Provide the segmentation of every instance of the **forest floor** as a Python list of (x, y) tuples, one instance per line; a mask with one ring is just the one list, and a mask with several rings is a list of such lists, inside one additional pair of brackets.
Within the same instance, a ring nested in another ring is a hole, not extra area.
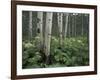
[(59, 39), (55, 37), (51, 37), (50, 53), (50, 63), (48, 64), (45, 63), (45, 54), (43, 52), (39, 51), (37, 43), (38, 43), (38, 42), (37, 38), (34, 38), (34, 39), (30, 41), (25, 41), (25, 40), (21, 43), (23, 43), (22, 45), (23, 49), (22, 60), (22, 66), (24, 69), (29, 68), (43, 68), (58, 67), (63, 67), (78, 66), (85, 66), (89, 65), (89, 48), (88, 39), (85, 37), (75, 37), (67, 38), (64, 40), (63, 41), (63, 45), (61, 46), (59, 46)]

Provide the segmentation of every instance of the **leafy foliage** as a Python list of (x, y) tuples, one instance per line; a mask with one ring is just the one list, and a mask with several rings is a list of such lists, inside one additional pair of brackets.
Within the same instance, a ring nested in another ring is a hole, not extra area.
[(89, 65), (89, 54), (88, 39), (85, 37), (77, 37), (67, 38), (63, 41), (63, 45), (61, 46), (59, 46), (59, 39), (55, 37), (51, 37), (51, 46), (50, 50), (51, 48), (50, 52), (51, 50), (50, 55), (51, 53), (50, 58), (50, 62), (51, 62), (50, 64), (46, 64), (44, 58), (45, 60), (45, 54), (39, 51), (38, 42), (37, 37), (32, 41), (23, 41), (23, 45), (22, 43), (23, 49), (23, 59), (22, 57), (23, 61), (22, 60), (23, 64), (23, 68), (37, 68), (52, 67), (64, 67), (68, 66), (66, 67), (71, 66), (84, 66)]

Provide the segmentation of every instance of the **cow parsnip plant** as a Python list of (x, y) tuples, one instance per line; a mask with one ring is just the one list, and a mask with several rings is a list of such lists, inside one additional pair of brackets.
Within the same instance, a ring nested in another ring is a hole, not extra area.
[(48, 64), (45, 63), (45, 55), (44, 53), (40, 51), (39, 43), (36, 37), (35, 39), (34, 39), (30, 41), (26, 40), (28, 41), (23, 41), (23, 45), (22, 43), (23, 48), (23, 52), (22, 56), (23, 55), (22, 59), (23, 61), (22, 60), (23, 64), (23, 68), (40, 68), (55, 67), (62, 67), (77, 66), (85, 66), (89, 65), (89, 54), (88, 39), (85, 37), (75, 37), (67, 38), (63, 40), (63, 45), (60, 46), (59, 43), (59, 38), (55, 37), (51, 37), (50, 53), (51, 54), (50, 57), (50, 63)]

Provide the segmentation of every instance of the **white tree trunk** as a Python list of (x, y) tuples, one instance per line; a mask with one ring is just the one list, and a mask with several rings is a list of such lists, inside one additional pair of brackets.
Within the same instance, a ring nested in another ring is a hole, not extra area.
[(29, 14), (29, 38), (31, 41), (32, 35), (32, 11), (30, 11)]
[(72, 16), (72, 36), (73, 38), (75, 34), (74, 33), (74, 26), (75, 28), (74, 23), (74, 17), (75, 13), (73, 13)]
[(38, 35), (40, 38), (40, 45), (43, 45), (43, 12), (37, 12), (38, 23), (37, 23)]
[(63, 41), (62, 43), (62, 37), (63, 39), (62, 33), (63, 21), (63, 13), (57, 13), (58, 20), (58, 24), (59, 34), (60, 39), (59, 40), (60, 45), (62, 46)]
[(46, 15), (46, 20), (45, 33), (45, 53), (47, 57), (50, 55), (50, 46), (51, 38), (52, 26), (52, 21), (53, 13), (51, 12), (47, 12)]
[(69, 14), (67, 14), (69, 13), (65, 14), (65, 22), (66, 20), (65, 26), (64, 37), (65, 40), (66, 38), (68, 26), (68, 18)]

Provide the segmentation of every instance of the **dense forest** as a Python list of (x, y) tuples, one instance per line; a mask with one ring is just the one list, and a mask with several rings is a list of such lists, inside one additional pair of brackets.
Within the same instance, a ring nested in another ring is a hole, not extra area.
[(22, 50), (22, 68), (41, 68), (56, 67), (60, 67), (79, 66), (85, 66), (89, 65), (89, 38), (88, 40), (89, 34), (89, 14), (81, 13), (73, 13), (55, 12), (49, 12), (31, 11), (22, 11)]

